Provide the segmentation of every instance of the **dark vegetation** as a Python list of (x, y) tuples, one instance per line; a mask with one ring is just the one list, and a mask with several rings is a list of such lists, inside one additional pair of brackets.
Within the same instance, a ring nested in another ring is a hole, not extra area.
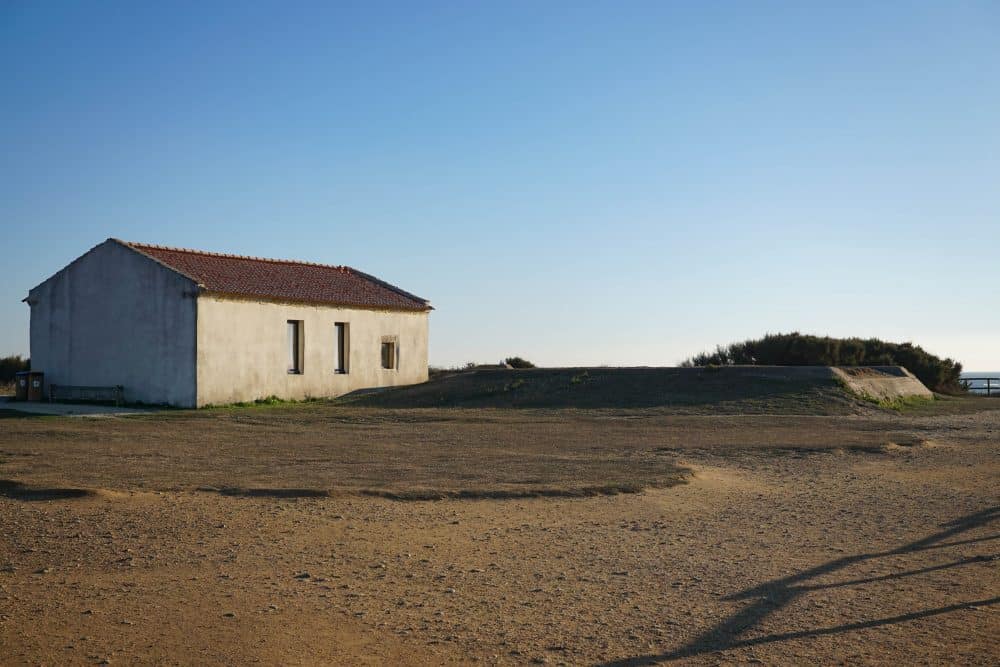
[(30, 360), (22, 358), (19, 354), (0, 358), (0, 384), (6, 384), (14, 382), (16, 372), (26, 371), (30, 369)]
[(495, 369), (502, 368), (505, 364), (511, 368), (516, 369), (532, 369), (536, 368), (535, 364), (519, 356), (514, 356), (503, 359), (495, 366), (488, 364), (482, 364), (472, 361), (459, 365), (450, 367), (436, 366), (429, 366), (429, 375), (432, 380), (436, 379), (457, 373), (466, 372), (484, 368)]
[(909, 342), (898, 344), (875, 339), (848, 338), (844, 339), (806, 335), (795, 332), (788, 334), (769, 334), (760, 339), (743, 341), (724, 346), (718, 346), (714, 352), (698, 354), (682, 363), (683, 367), (710, 366), (758, 365), (816, 366), (884, 366), (901, 365), (908, 369), (931, 390), (943, 393), (963, 393), (960, 377), (962, 365), (951, 359), (942, 359)]

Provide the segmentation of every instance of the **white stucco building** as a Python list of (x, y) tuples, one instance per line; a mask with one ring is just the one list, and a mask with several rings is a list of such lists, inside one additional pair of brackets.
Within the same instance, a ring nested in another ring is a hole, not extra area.
[(46, 385), (123, 386), (126, 401), (190, 407), (246, 401), (272, 396), (288, 399), (336, 396), (362, 388), (412, 384), (428, 380), (428, 317), (431, 307), (428, 301), (349, 267), (211, 253), (107, 239), (34, 288), (25, 300), (31, 308), (30, 339), (32, 369), (44, 372)]

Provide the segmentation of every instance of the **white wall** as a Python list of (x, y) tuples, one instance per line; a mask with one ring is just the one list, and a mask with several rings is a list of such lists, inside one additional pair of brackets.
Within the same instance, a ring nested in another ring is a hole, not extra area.
[(101, 386), (124, 385), (125, 400), (191, 406), (196, 402), (195, 371), (196, 300), (192, 281), (111, 240), (99, 245), (31, 291), (28, 300), (31, 307), (30, 341), (32, 370), (44, 371), (46, 383)]
[[(428, 313), (353, 309), (316, 305), (287, 304), (202, 294), (198, 300), (197, 329), (197, 402), (198, 406), (255, 400), (273, 395), (287, 399), (336, 396), (362, 388), (412, 384), (427, 381)], [(287, 320), (303, 320), (302, 340), (304, 357), (301, 374), (288, 374)], [(335, 374), (335, 322), (348, 322), (350, 326), (349, 365), (347, 374)], [(382, 370), (380, 351), (383, 336), (398, 336), (399, 368), (392, 370)]]

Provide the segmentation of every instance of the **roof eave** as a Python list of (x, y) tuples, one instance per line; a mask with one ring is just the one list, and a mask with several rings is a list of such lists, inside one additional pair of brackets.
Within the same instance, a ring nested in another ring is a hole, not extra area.
[(402, 289), (375, 276), (351, 267), (345, 267), (350, 271), (360, 276), (369, 281), (379, 285), (402, 296), (407, 299), (424, 304), (426, 308), (432, 309), (428, 300)]
[(309, 299), (298, 299), (291, 297), (233, 292), (211, 289), (199, 284), (199, 295), (214, 296), (244, 300), (261, 301), (273, 303), (285, 303), (305, 305), (314, 305), (336, 307), (347, 309), (418, 313), (424, 313), (435, 309), (427, 302), (420, 306), (408, 307), (385, 305), (361, 304), (340, 301)]

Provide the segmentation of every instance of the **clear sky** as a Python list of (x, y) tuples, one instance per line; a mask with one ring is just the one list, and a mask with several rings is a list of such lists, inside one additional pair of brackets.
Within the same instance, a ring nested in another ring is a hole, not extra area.
[(0, 354), (28, 352), (28, 307), (20, 301), (30, 288), (106, 237), (236, 253), (349, 264), (432, 300), (431, 362), (442, 366), (519, 354), (544, 365), (671, 364), (718, 343), (789, 330), (914, 341), (975, 371), (1000, 368), (1000, 5), (994, 2), (727, 2), (265, 3), (5, 2), (0, 5), (0, 227), (4, 280), (0, 282)]

